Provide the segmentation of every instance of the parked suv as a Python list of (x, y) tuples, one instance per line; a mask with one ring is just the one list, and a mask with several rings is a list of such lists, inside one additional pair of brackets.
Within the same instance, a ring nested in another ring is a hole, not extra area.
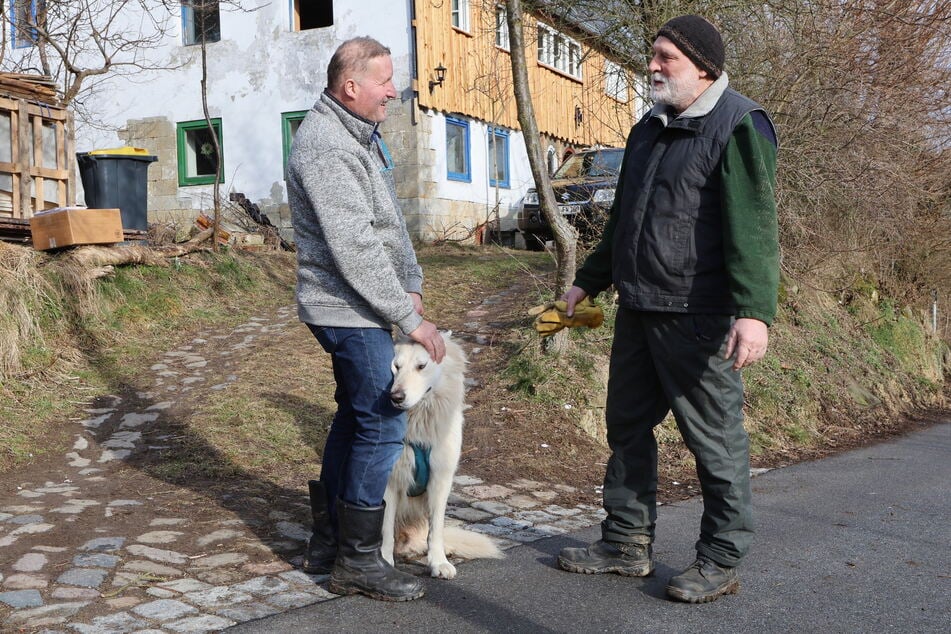
[[(598, 236), (612, 204), (624, 150), (619, 148), (593, 148), (573, 153), (552, 175), (552, 187), (560, 211), (578, 231), (580, 239), (591, 239)], [(531, 250), (540, 250), (548, 240), (553, 239), (553, 233), (540, 208), (537, 190), (531, 187), (526, 194), (518, 214), (518, 229), (523, 235), (526, 247)]]

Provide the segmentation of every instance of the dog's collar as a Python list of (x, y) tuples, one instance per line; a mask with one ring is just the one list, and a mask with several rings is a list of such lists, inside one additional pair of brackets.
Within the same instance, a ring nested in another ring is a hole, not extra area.
[(415, 443), (405, 443), (413, 450), (415, 459), (414, 477), (414, 481), (405, 494), (409, 497), (416, 497), (421, 495), (426, 492), (430, 476), (430, 461), (431, 447), (424, 447)]

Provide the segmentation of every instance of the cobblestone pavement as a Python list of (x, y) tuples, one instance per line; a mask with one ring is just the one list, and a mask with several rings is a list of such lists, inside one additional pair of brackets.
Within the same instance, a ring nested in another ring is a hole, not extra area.
[[(232, 330), (205, 333), (188, 344), (168, 351), (150, 368), (151, 389), (137, 395), (138, 409), (115, 395), (86, 408), (84, 418), (66, 424), (76, 443), (62, 458), (62, 469), (50, 471), (50, 482), (24, 482), (13, 491), (0, 491), (0, 632), (97, 633), (217, 632), (234, 624), (334, 598), (324, 587), (325, 578), (304, 574), (288, 563), (289, 553), (301, 552), (311, 529), (286, 512), (272, 511), (270, 527), (251, 526), (223, 508), (200, 520), (167, 513), (154, 494), (130, 490), (114, 484), (121, 466), (140, 451), (162, 452), (162, 438), (143, 433), (151, 422), (189, 397), (188, 392), (200, 385), (207, 389), (224, 390), (236, 379), (241, 356), (253, 353), (255, 346), (284, 335), (297, 323), (294, 307), (284, 307), (272, 315), (257, 317)], [(602, 519), (601, 509), (586, 505), (568, 508), (552, 504), (563, 487), (525, 480), (495, 484), (458, 474), (448, 512), (451, 522), (494, 536), (503, 548), (592, 525)], [(476, 306), (467, 317), (466, 327), (478, 331), (483, 310)], [(481, 335), (469, 335), (469, 355), (478, 354)], [(93, 526), (86, 535), (74, 534), (77, 526)]]

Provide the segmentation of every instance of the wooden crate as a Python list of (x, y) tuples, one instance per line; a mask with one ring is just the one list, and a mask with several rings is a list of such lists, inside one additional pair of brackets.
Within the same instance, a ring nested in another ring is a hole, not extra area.
[(66, 108), (26, 99), (4, 91), (0, 84), (0, 218), (28, 219), (37, 211), (53, 208), (73, 206), (75, 202), (75, 187), (71, 178), (75, 171), (75, 158), (72, 115)]

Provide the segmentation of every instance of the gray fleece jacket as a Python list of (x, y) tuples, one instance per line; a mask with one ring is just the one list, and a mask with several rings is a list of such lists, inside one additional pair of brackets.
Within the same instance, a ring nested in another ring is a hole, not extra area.
[(287, 169), (288, 198), (294, 227), (298, 261), (297, 288), (298, 315), (301, 321), (319, 326), (391, 328), (394, 323), (405, 333), (410, 333), (422, 323), (422, 317), (415, 312), (409, 292), (421, 293), (422, 275), (397, 200), (391, 162), (377, 131), (377, 125), (352, 113), (325, 91), (304, 119), (295, 135)]

